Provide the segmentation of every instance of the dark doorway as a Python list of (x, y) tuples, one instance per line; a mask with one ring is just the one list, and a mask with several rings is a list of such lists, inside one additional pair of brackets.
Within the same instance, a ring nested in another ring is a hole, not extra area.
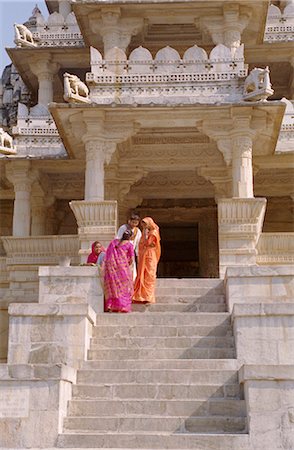
[(158, 267), (158, 277), (177, 278), (191, 278), (199, 276), (199, 249), (198, 224), (188, 225), (168, 225), (160, 224), (161, 244), (162, 253)]

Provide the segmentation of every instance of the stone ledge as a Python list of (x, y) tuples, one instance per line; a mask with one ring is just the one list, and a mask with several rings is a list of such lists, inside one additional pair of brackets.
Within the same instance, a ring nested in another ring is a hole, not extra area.
[(262, 266), (253, 265), (248, 267), (242, 266), (228, 267), (226, 272), (225, 279), (231, 278), (250, 277), (263, 277), (284, 276), (294, 276), (294, 269), (293, 265), (275, 266), (266, 266), (268, 267)]
[(90, 305), (84, 304), (48, 304), (28, 303), (24, 304), (20, 303), (10, 303), (8, 310), (8, 314), (11, 316), (86, 316), (93, 325), (96, 321), (96, 314)]
[(40, 278), (41, 277), (95, 277), (99, 277), (98, 267), (92, 266), (71, 266), (67, 267), (61, 266), (41, 266), (38, 273)]
[(294, 316), (294, 303), (284, 303), (280, 304), (276, 303), (269, 303), (247, 304), (240, 304), (236, 303), (233, 308), (232, 317), (232, 322), (237, 318), (247, 317), (266, 316)]
[(44, 380), (57, 380), (68, 381), (75, 384), (76, 382), (77, 372), (74, 368), (62, 364), (54, 365), (45, 365), (37, 364), (39, 365), (27, 364), (0, 364), (0, 381), (24, 381), (33, 380), (37, 381)]
[(271, 381), (294, 381), (294, 365), (243, 365), (239, 370), (238, 374), (240, 384), (250, 380)]

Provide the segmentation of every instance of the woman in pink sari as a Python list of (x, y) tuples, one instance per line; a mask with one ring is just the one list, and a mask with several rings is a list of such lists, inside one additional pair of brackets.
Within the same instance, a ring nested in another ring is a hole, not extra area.
[(133, 284), (131, 264), (134, 262), (134, 247), (130, 240), (132, 233), (130, 230), (126, 230), (121, 239), (115, 239), (109, 244), (104, 261), (104, 281), (105, 303), (106, 311), (113, 312), (122, 312), (126, 313), (131, 311), (131, 307), (133, 291)]

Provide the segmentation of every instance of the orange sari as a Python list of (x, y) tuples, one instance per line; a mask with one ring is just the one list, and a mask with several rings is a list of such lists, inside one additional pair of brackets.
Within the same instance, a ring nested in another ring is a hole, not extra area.
[(157, 265), (161, 254), (160, 239), (159, 228), (151, 217), (147, 217), (142, 220), (147, 224), (149, 232), (147, 237), (143, 230), (142, 236), (139, 243), (139, 250), (138, 261), (137, 276), (135, 281), (134, 290), (133, 301), (138, 302), (144, 302), (155, 303), (155, 286)]

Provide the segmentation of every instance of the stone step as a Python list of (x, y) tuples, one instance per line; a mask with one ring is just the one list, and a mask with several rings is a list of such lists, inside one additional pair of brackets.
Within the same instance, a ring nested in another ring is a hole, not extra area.
[(159, 303), (181, 303), (188, 304), (193, 303), (198, 304), (198, 303), (202, 304), (215, 303), (225, 304), (225, 296), (224, 294), (220, 294), (208, 295), (203, 295), (157, 295), (156, 298), (156, 302)]
[(199, 432), (221, 432), (225, 433), (232, 432), (246, 432), (246, 419), (243, 417), (204, 417), (200, 416), (182, 417), (164, 417), (160, 416), (130, 417), (111, 417), (100, 416), (96, 417), (72, 417), (64, 419), (64, 431), (71, 430), (85, 432), (103, 432), (107, 433), (114, 432), (175, 432), (190, 432), (194, 433)]
[[(163, 348), (171, 349), (178, 348), (186, 349), (195, 348), (234, 348), (234, 336), (222, 337), (201, 336), (189, 337), (157, 337), (156, 335), (153, 337), (117, 337), (117, 336), (110, 338), (92, 338), (90, 348), (92, 350), (96, 350), (108, 348), (110, 349), (117, 348), (134, 349)], [(153, 333), (157, 333), (155, 329)]]
[(238, 371), (240, 367), (240, 363), (235, 359), (199, 359), (195, 360), (173, 359), (163, 359), (159, 360), (108, 360), (84, 361), (81, 368), (86, 370), (97, 369), (101, 369), (105, 370), (108, 369), (121, 370), (125, 369), (132, 370), (132, 369), (139, 370), (144, 370), (157, 369), (164, 370), (177, 369), (184, 370), (186, 369), (195, 371), (196, 370), (214, 371), (215, 370), (219, 372), (223, 370), (228, 371)]
[(123, 384), (119, 383), (115, 384), (102, 384), (92, 385), (82, 384), (74, 385), (72, 393), (75, 399), (150, 399), (191, 399), (226, 398), (238, 398), (240, 395), (240, 388), (237, 383), (227, 384), (213, 384), (209, 385), (201, 384), (163, 384), (153, 383), (143, 384), (135, 383)]
[[(229, 323), (224, 324), (226, 325), (188, 325), (168, 326), (160, 325), (156, 327), (156, 337), (182, 337), (205, 336), (232, 336), (232, 329)], [(97, 326), (93, 328), (93, 338), (110, 337), (154, 337), (155, 330), (153, 325), (134, 326), (121, 324), (123, 325), (117, 325)]]
[(68, 417), (73, 416), (85, 416), (89, 417), (98, 416), (144, 415), (153, 416), (151, 415), (170, 416), (211, 416), (246, 417), (246, 406), (244, 400), (234, 399), (217, 399), (213, 398), (206, 401), (200, 400), (145, 400), (141, 399), (123, 400), (80, 400), (74, 399), (69, 401), (68, 412)]
[(216, 278), (157, 278), (156, 282), (156, 286), (161, 287), (169, 286), (184, 287), (196, 286), (197, 287), (208, 287), (213, 288), (217, 287), (222, 288), (224, 287), (224, 282), (222, 279)]
[(205, 325), (207, 326), (230, 325), (231, 321), (231, 317), (229, 313), (192, 313), (174, 312), (164, 313), (166, 312), (159, 313), (151, 312), (147, 314), (134, 313), (126, 314), (104, 313), (100, 313), (96, 315), (96, 326), (117, 325), (125, 325), (139, 326), (143, 325), (162, 326), (188, 326)]
[(163, 286), (156, 286), (155, 291), (155, 296), (166, 295), (180, 296), (187, 295), (197, 295), (201, 296), (205, 295), (209, 296), (217, 294), (224, 294), (224, 287), (220, 286), (214, 287), (186, 286), (170, 285)]
[(195, 384), (199, 383), (204, 384), (229, 384), (238, 382), (238, 375), (236, 370), (205, 370), (183, 369), (171, 369), (165, 371), (161, 369), (141, 369), (137, 370), (127, 369), (123, 370), (99, 369), (92, 369), (88, 370), (80, 369), (77, 374), (77, 380), (78, 384), (92, 384), (92, 385), (104, 383), (108, 384), (125, 383), (159, 383), (173, 384), (176, 383)]
[(235, 348), (221, 348), (207, 347), (205, 348), (171, 348), (173, 349), (167, 348), (120, 348), (110, 349), (88, 350), (88, 359), (92, 360), (123, 359), (177, 359), (175, 358), (184, 359), (204, 359), (206, 358), (219, 359), (235, 358)]
[(182, 312), (226, 312), (227, 308), (226, 304), (216, 303), (158, 303), (153, 304), (132, 304), (132, 312), (139, 312), (143, 313), (154, 312), (167, 312), (171, 311)]
[(59, 435), (57, 445), (60, 448), (91, 448), (100, 449), (104, 448), (113, 449), (150, 449), (154, 450), (171, 449), (178, 450), (182, 449), (197, 450), (247, 450), (251, 449), (248, 434), (232, 434), (178, 433), (177, 432), (171, 433), (138, 433), (91, 433), (87, 432), (85, 433), (66, 433)]

